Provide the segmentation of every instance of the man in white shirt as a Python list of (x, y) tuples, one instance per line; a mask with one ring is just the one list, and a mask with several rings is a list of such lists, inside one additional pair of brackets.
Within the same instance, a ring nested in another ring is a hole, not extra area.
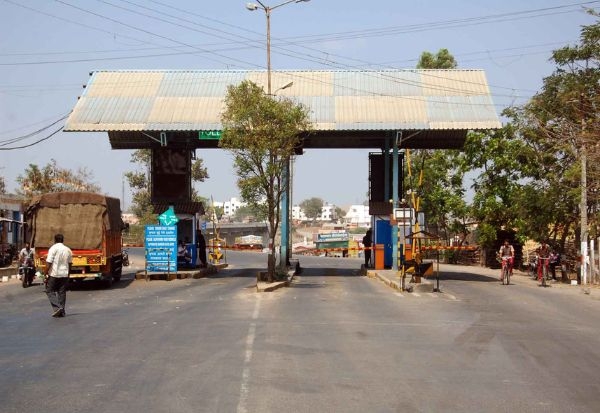
[(49, 249), (46, 264), (45, 276), (46, 280), (46, 292), (53, 309), (52, 317), (65, 317), (66, 292), (72, 261), (72, 250), (63, 244), (64, 238), (62, 234), (56, 234), (54, 238), (55, 242)]

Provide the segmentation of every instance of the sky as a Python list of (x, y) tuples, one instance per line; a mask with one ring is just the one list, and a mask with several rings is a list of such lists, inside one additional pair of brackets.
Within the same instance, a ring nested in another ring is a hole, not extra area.
[[(73, 170), (85, 168), (104, 193), (121, 199), (124, 210), (130, 206), (131, 194), (123, 178), (125, 172), (137, 169), (130, 161), (132, 150), (111, 150), (107, 133), (76, 133), (59, 131), (64, 121), (58, 121), (73, 109), (92, 71), (139, 69), (238, 70), (266, 70), (266, 16), (263, 10), (248, 11), (244, 0), (0, 0), (0, 176), (4, 177), (9, 194), (17, 189), (16, 179), (31, 163), (43, 167), (54, 159), (59, 166)], [(411, 69), (415, 67), (422, 52), (447, 48), (457, 61), (459, 69), (484, 69), (498, 115), (507, 106), (524, 103), (540, 89), (543, 81), (555, 68), (550, 59), (553, 50), (578, 43), (581, 26), (592, 24), (595, 20), (584, 12), (584, 6), (600, 10), (600, 1), (528, 0), (370, 0), (313, 0), (298, 3), (292, 2), (273, 9), (271, 15), (271, 61), (273, 70), (311, 70)], [(294, 168), (292, 202), (297, 204), (306, 199), (317, 197), (343, 208), (366, 201), (368, 189), (368, 150), (312, 149), (297, 157)], [(194, 185), (200, 195), (222, 202), (238, 196), (231, 155), (222, 149), (197, 150), (208, 170), (210, 179)], [(263, 4), (274, 7), (285, 2), (264, 0)]]

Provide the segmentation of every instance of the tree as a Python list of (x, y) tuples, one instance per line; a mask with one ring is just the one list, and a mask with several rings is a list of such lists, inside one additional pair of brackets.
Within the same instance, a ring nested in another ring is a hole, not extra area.
[(342, 220), (346, 215), (346, 211), (344, 210), (340, 207), (336, 206), (335, 210), (336, 216), (338, 220)]
[[(598, 210), (598, 184), (600, 161), (596, 141), (599, 132), (598, 119), (600, 72), (600, 24), (582, 27), (580, 44), (559, 49), (552, 54), (557, 67), (553, 74), (545, 78), (542, 89), (526, 105), (506, 109), (503, 114), (510, 121), (502, 130), (468, 136), (462, 160), (464, 168), (479, 172), (474, 181), (475, 196), (472, 207), (472, 215), (477, 221), (481, 244), (490, 246), (494, 242), (498, 229), (515, 230), (523, 241), (527, 238), (539, 240), (548, 239), (564, 251), (566, 239), (579, 236), (577, 225), (581, 211), (581, 155), (587, 148), (589, 159), (585, 171), (591, 178), (585, 190), (587, 211), (593, 213)], [(593, 232), (597, 233), (597, 216), (592, 213)]]
[(451, 53), (446, 49), (442, 48), (435, 55), (430, 52), (425, 51), (421, 55), (417, 67), (419, 69), (453, 69), (457, 67), (457, 63), (455, 59)]
[(223, 130), (219, 145), (234, 154), (234, 167), (238, 175), (237, 183), (242, 198), (250, 207), (263, 213), (267, 218), (271, 252), (268, 257), (267, 279), (272, 282), (275, 272), (275, 238), (279, 225), (280, 208), (282, 196), (288, 188), (284, 176), (289, 160), (299, 143), (299, 133), (308, 130), (310, 125), (307, 108), (288, 99), (276, 99), (266, 94), (262, 88), (250, 81), (244, 81), (237, 86), (229, 86), (225, 99), (225, 108), (221, 120)]
[(236, 209), (234, 216), (234, 220), (237, 222), (245, 222), (257, 219), (255, 213), (250, 206), (241, 206)]
[[(141, 224), (149, 224), (157, 222), (157, 217), (153, 210), (149, 189), (150, 183), (150, 173), (151, 155), (152, 153), (150, 149), (140, 149), (132, 152), (130, 163), (139, 165), (139, 170), (126, 172), (125, 176), (132, 190), (132, 200), (130, 208), (130, 212), (136, 215), (139, 219)], [(191, 178), (193, 182), (202, 182), (209, 177), (207, 170), (204, 166), (202, 158), (198, 158), (192, 163), (191, 172)], [(192, 190), (192, 200), (206, 203), (207, 199), (198, 195), (194, 188)]]
[(314, 197), (309, 199), (303, 200), (299, 205), (303, 211), (305, 216), (309, 219), (313, 221), (317, 220), (321, 215), (324, 202), (323, 200), (319, 198)]
[(23, 197), (26, 201), (30, 200), (32, 196), (45, 193), (66, 191), (85, 192), (99, 192), (101, 187), (96, 183), (92, 182), (93, 174), (85, 168), (80, 168), (75, 171), (57, 166), (56, 160), (52, 159), (47, 165), (41, 168), (35, 164), (31, 164), (25, 169), (24, 174), (18, 176), (16, 180), (19, 185), (19, 189), (15, 190), (17, 194)]
[[(407, 160), (410, 164), (413, 174), (412, 178), (406, 180), (406, 187), (415, 193), (419, 200), (418, 211), (424, 213), (428, 224), (429, 230), (448, 240), (455, 234), (461, 234), (462, 241), (469, 232), (468, 220), (468, 209), (464, 197), (465, 191), (462, 184), (466, 170), (460, 164), (459, 151), (453, 150), (415, 150), (407, 152)], [(436, 55), (429, 52), (423, 52), (417, 65), (418, 69), (453, 69), (457, 67), (456, 61), (452, 54), (446, 49), (440, 49)]]
[(6, 192), (6, 187), (5, 180), (3, 176), (0, 176), (0, 194), (5, 194)]
[[(572, 211), (581, 218), (582, 224), (575, 231), (576, 245), (580, 240), (587, 242), (587, 234), (580, 234), (580, 228), (587, 232), (588, 224), (587, 219), (591, 212), (590, 220), (592, 236), (598, 236), (598, 219), (597, 214), (600, 198), (600, 188), (598, 184), (600, 176), (600, 150), (597, 142), (600, 128), (600, 20), (594, 24), (582, 27), (579, 44), (564, 47), (554, 51), (552, 57), (558, 68), (549, 76), (545, 78), (542, 88), (523, 109), (526, 118), (525, 127), (537, 130), (538, 139), (545, 143), (552, 151), (568, 155), (564, 157), (560, 168), (571, 173), (560, 175), (569, 181), (572, 188), (579, 188), (568, 192), (574, 195), (580, 205)], [(599, 17), (599, 13), (589, 10), (590, 14)]]

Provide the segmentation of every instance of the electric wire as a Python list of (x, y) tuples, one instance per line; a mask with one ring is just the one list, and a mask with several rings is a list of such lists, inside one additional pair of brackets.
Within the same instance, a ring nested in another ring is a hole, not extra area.
[[(104, 3), (127, 10), (128, 11), (136, 13), (143, 15), (147, 17), (156, 18), (156, 17), (134, 11), (130, 9), (124, 8), (113, 4), (106, 1), (98, 0)], [(138, 6), (139, 7), (159, 13), (160, 11), (140, 5), (131, 1), (123, 0), (123, 2)], [(97, 60), (95, 59), (73, 59), (68, 62), (78, 62), (92, 60)], [(498, 88), (502, 88), (513, 91), (516, 89), (512, 88), (502, 87), (503, 86), (488, 85), (491, 87)], [(322, 59), (317, 57), (311, 56), (313, 62), (322, 63)], [(147, 55), (142, 57), (156, 57), (160, 56), (171, 55), (171, 53), (167, 54)], [(195, 24), (195, 23), (189, 20), (179, 18), (178, 16), (169, 15), (168, 16)], [(532, 13), (539, 10), (539, 9), (536, 10), (530, 10), (522, 12), (512, 13), (513, 15), (519, 13)], [(136, 57), (122, 57), (120, 58), (103, 58), (103, 60), (109, 60), (127, 58), (138, 58)], [(339, 68), (341, 64), (328, 64), (328, 66)], [(59, 61), (45, 61), (44, 64), (53, 63), (59, 63)], [(508, 97), (513, 99), (516, 98), (514, 95), (504, 95), (504, 97)], [(172, 24), (178, 24), (162, 19), (158, 18), (158, 19), (166, 22)], [(293, 58), (297, 58), (296, 56), (292, 55), (286, 53), (285, 55)], [(181, 27), (184, 27), (191, 30), (196, 30), (185, 26), (178, 25)], [(424, 76), (433, 76), (432, 74), (424, 73)], [(160, 2), (154, 1), (153, 3), (165, 5)], [(222, 24), (224, 23), (215, 19), (211, 19)], [(67, 5), (74, 6), (64, 2), (58, 1)], [(437, 88), (441, 90), (444, 87), (437, 86)], [(494, 96), (502, 97), (502, 95), (494, 94)], [(473, 18), (476, 19), (481, 19), (486, 18), (485, 17)], [(587, 4), (595, 2), (588, 2), (584, 3), (579, 4)], [(182, 11), (183, 10), (173, 7), (174, 9)], [(296, 43), (290, 43), (293, 45), (299, 45)], [(196, 14), (194, 15), (198, 16), (203, 17), (203, 16)], [(230, 33), (222, 31), (223, 33), (230, 34)], [(125, 24), (128, 27), (132, 27), (132, 26)], [(114, 19), (110, 19), (111, 21), (115, 21)], [(182, 53), (188, 53), (186, 52), (179, 52)], [(207, 32), (202, 31), (201, 32), (205, 33)], [(277, 46), (273, 47), (277, 49)], [(560, 6), (563, 7), (568, 7), (566, 6)], [(546, 9), (540, 9), (543, 10), (548, 10)], [(95, 15), (97, 14), (90, 12)], [(503, 14), (506, 15), (511, 15), (509, 14)], [(239, 27), (237, 26), (231, 26), (234, 27)], [(256, 32), (248, 31), (254, 33)], [(84, 10), (79, 8), (77, 9)], [(9, 0), (4, 1), (10, 1)]]
[[(117, 22), (117, 23), (125, 25), (126, 27), (133, 28), (137, 30), (140, 30), (144, 32), (152, 34), (151, 32), (142, 29), (136, 28), (133, 26), (118, 21), (114, 19), (108, 18), (107, 17), (76, 6), (74, 6), (70, 4), (63, 1), (57, 0), (58, 2), (69, 6), (85, 12), (93, 14), (93, 15), (109, 19), (110, 21)], [(435, 86), (433, 87), (439, 90), (451, 91), (451, 89), (446, 86)], [(164, 36), (158, 35), (156, 36), (161, 37), (169, 40), (174, 42), (178, 42), (179, 41), (169, 38), (168, 38)], [(505, 97), (516, 98), (518, 97), (514, 95), (504, 95)], [(188, 47), (195, 47), (185, 43), (179, 42), (180, 43)], [(104, 3), (112, 5), (116, 7), (119, 7), (105, 1), (101, 1)], [(429, 73), (424, 72), (425, 75), (430, 76), (436, 76)], [(420, 84), (416, 82), (412, 82), (412, 84), (412, 85), (417, 86)], [(163, 19), (162, 21), (169, 22), (167, 23), (173, 24), (177, 24)], [(141, 13), (143, 14), (141, 15), (146, 15), (148, 17), (156, 18), (156, 17)], [(463, 91), (462, 89), (458, 89), (454, 88), (454, 91)], [(588, 2), (584, 3), (579, 3), (581, 4), (585, 4), (594, 3), (596, 2)], [(130, 1), (126, 1), (127, 3), (132, 4), (137, 4)], [(143, 8), (156, 11), (155, 9), (151, 9), (146, 7)], [(188, 27), (179, 25), (182, 27), (185, 27), (191, 30), (194, 30)], [(510, 90), (514, 90), (514, 88), (505, 88)], [(503, 96), (498, 94), (494, 94), (494, 96)], [(293, 57), (298, 57), (291, 55), (287, 54), (288, 56)], [(409, 82), (403, 82), (410, 85), (411, 83)], [(534, 11), (532, 11), (525, 11), (530, 13)], [(339, 66), (332, 65), (331, 66), (337, 67)], [(490, 85), (490, 87), (494, 87), (494, 85)], [(513, 15), (518, 13), (512, 13), (512, 16)], [(158, 2), (153, 2), (159, 4), (161, 4)], [(128, 9), (127, 9), (125, 10), (132, 11)], [(526, 13), (524, 12), (518, 12), (521, 13)], [(507, 15), (511, 15), (511, 14), (504, 14)], [(446, 103), (444, 102), (439, 102), (442, 103)], [(565, 7), (567, 6), (562, 6)], [(244, 62), (247, 63), (249, 62)]]
[(68, 117), (68, 113), (67, 115), (63, 116), (57, 120), (46, 126), (37, 130), (24, 135), (13, 138), (2, 140), (0, 140), (0, 146), (5, 146), (11, 144), (13, 144), (19, 141), (27, 139), (55, 125)]
[(4, 151), (22, 149), (30, 147), (40, 143), (49, 139), (56, 134), (61, 131), (62, 131), (63, 127), (62, 125), (61, 127), (54, 131), (49, 135), (34, 142), (26, 145), (24, 145), (13, 147), (6, 148), (4, 147), (0, 147), (0, 151)]

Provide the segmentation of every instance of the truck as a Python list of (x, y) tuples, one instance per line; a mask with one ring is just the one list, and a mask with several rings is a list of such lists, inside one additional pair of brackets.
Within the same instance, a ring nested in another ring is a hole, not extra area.
[(263, 246), (263, 240), (261, 236), (251, 235), (247, 235), (245, 236), (240, 236), (236, 237), (233, 247), (234, 249), (247, 250), (262, 250)]
[(64, 237), (64, 243), (72, 250), (73, 256), (70, 279), (75, 282), (91, 279), (102, 281), (107, 286), (121, 279), (123, 263), (122, 232), (125, 226), (122, 220), (119, 199), (95, 193), (85, 192), (57, 192), (34, 196), (25, 209), (26, 237), (35, 252), (35, 264), (36, 270), (43, 273), (49, 249), (54, 242), (54, 234), (61, 233)]

